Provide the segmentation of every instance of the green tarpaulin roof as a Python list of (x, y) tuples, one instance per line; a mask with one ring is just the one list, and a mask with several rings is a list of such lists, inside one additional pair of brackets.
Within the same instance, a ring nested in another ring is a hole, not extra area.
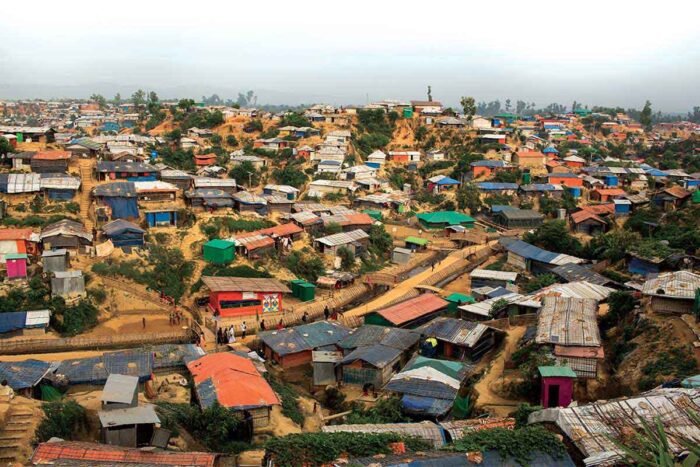
[(207, 247), (221, 249), (226, 249), (234, 246), (236, 245), (232, 242), (226, 240), (218, 239), (214, 239), (204, 244)]
[(445, 300), (452, 302), (465, 303), (474, 303), (477, 301), (472, 296), (459, 293), (453, 293), (446, 297), (445, 296)]
[(539, 372), (542, 377), (567, 377), (576, 378), (576, 374), (570, 367), (566, 366), (540, 366), (538, 368)]
[(460, 373), (464, 371), (465, 365), (459, 362), (428, 358), (421, 356), (416, 356), (410, 368), (406, 367), (401, 371), (405, 371), (420, 368), (428, 366), (449, 376), (456, 379), (461, 379)]
[(685, 379), (680, 383), (683, 388), (696, 389), (700, 388), (700, 375), (694, 375), (696, 376), (689, 377)]
[(457, 225), (463, 223), (471, 223), (475, 222), (475, 219), (465, 214), (454, 211), (439, 211), (437, 212), (425, 213), (417, 214), (416, 217), (420, 220), (427, 223), (446, 223), (450, 225)]
[(426, 239), (413, 236), (410, 236), (405, 239), (405, 242), (420, 245), (426, 245), (430, 242)]

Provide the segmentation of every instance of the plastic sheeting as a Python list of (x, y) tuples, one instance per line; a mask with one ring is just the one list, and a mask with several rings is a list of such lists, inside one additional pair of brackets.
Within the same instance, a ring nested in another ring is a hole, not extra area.
[(123, 219), (134, 218), (138, 218), (139, 214), (137, 200), (136, 198), (110, 197), (105, 197), (103, 201), (108, 204), (112, 212), (111, 218), (115, 219), (119, 218)]

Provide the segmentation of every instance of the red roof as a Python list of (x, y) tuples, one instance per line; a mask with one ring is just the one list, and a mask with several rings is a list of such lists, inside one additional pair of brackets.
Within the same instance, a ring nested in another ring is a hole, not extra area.
[(297, 225), (293, 223), (287, 223), (264, 229), (259, 230), (251, 233), (252, 234), (258, 234), (272, 236), (287, 236), (297, 234), (303, 232), (303, 229)]
[(32, 456), (31, 461), (35, 465), (48, 463), (58, 460), (76, 460), (98, 462), (121, 463), (174, 466), (211, 467), (215, 466), (216, 454), (200, 452), (145, 451), (139, 449), (84, 442), (60, 441), (62, 442), (46, 442), (39, 444)]
[(691, 195), (692, 194), (688, 191), (679, 186), (671, 186), (673, 187), (666, 188), (662, 191), (674, 197), (681, 199), (683, 199)]
[(582, 210), (586, 210), (593, 213), (597, 215), (605, 215), (614, 213), (614, 203), (607, 203), (603, 204), (588, 205), (581, 208)]
[(577, 224), (586, 220), (592, 219), (600, 222), (601, 223), (605, 224), (605, 221), (592, 212), (586, 210), (582, 210), (571, 214), (571, 218), (573, 222)]
[(601, 194), (599, 195), (606, 196), (621, 196), (626, 195), (626, 194), (625, 190), (618, 188), (598, 188), (592, 191)]
[(204, 356), (187, 364), (187, 366), (193, 377), (195, 384), (199, 384), (211, 378), (219, 403), (223, 406), (231, 408), (260, 407), (280, 404), (278, 397), (268, 383), (260, 374), (250, 359), (230, 353), (217, 353)]
[(211, 153), (207, 154), (202, 154), (194, 155), (194, 158), (197, 159), (204, 159), (202, 160), (209, 159), (216, 159), (217, 157), (218, 156), (214, 153)]
[(431, 293), (426, 293), (397, 304), (385, 309), (378, 311), (378, 314), (388, 321), (396, 325), (400, 325), (409, 322), (426, 315), (437, 311), (448, 306), (448, 302), (438, 296)]
[(67, 151), (54, 150), (52, 151), (45, 151), (36, 153), (33, 157), (33, 159), (40, 160), (65, 160), (70, 159), (71, 153)]
[(516, 153), (519, 158), (544, 158), (544, 154), (542, 152), (538, 151), (520, 151)]
[(21, 228), (19, 229), (0, 229), (0, 241), (17, 240), (28, 240), (33, 232), (31, 228)]

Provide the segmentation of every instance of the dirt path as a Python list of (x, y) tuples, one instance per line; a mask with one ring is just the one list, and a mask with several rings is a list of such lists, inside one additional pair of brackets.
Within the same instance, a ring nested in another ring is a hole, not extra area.
[(485, 375), (475, 384), (474, 388), (478, 396), (475, 404), (480, 407), (486, 409), (494, 415), (500, 417), (506, 416), (512, 412), (519, 402), (501, 397), (493, 388), (501, 383), (499, 381), (504, 372), (505, 362), (517, 348), (517, 344), (524, 334), (526, 330), (526, 326), (509, 327), (506, 339), (504, 349), (495, 357)]
[(490, 248), (490, 244), (474, 246), (455, 251), (444, 259), (433, 269), (429, 268), (415, 275), (400, 283), (392, 289), (373, 300), (365, 304), (347, 311), (343, 314), (346, 316), (362, 316), (369, 312), (385, 306), (395, 300), (399, 299), (411, 291), (417, 286), (425, 283), (433, 275), (451, 266), (455, 263), (464, 259), (465, 254), (479, 252), (486, 248)]

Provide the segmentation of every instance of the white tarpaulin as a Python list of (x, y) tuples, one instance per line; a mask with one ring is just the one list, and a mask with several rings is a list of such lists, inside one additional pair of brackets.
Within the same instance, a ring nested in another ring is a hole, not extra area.
[(105, 257), (110, 255), (114, 250), (114, 246), (111, 240), (107, 240), (106, 242), (96, 245), (95, 249), (97, 257)]
[(459, 390), (460, 386), (461, 386), (459, 381), (431, 367), (427, 366), (402, 372), (392, 377), (390, 381), (406, 379), (418, 379), (434, 381), (439, 381), (455, 389)]

